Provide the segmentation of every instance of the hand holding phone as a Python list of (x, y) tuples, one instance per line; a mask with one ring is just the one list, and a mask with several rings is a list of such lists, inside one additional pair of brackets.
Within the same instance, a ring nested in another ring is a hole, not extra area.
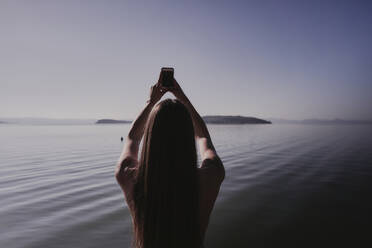
[(167, 67), (163, 67), (162, 69), (161, 67), (161, 74), (160, 72), (159, 82), (163, 87), (170, 88), (174, 86), (174, 82), (173, 84), (174, 78), (174, 68)]
[(188, 102), (189, 101), (187, 97), (184, 93), (182, 89), (178, 83), (177, 80), (174, 79), (173, 81), (173, 85), (170, 89), (169, 87), (169, 92), (170, 92), (179, 100), (184, 104), (186, 105)]

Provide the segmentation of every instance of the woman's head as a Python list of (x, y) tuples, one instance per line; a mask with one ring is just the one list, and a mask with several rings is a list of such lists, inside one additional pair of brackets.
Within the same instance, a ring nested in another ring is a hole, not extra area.
[[(185, 106), (178, 100), (167, 99), (160, 102), (155, 106), (150, 114), (145, 130), (143, 147), (144, 151), (148, 151), (150, 152), (141, 154), (156, 158), (159, 162), (182, 161), (188, 161), (187, 167), (195, 166), (196, 154), (193, 123), (189, 113)], [(177, 168), (181, 170), (183, 169), (180, 163), (168, 163), (164, 166), (172, 166), (168, 169)], [(165, 169), (163, 164), (161, 169)], [(150, 170), (156, 168), (149, 168)]]
[(166, 99), (156, 105), (150, 114), (146, 125), (136, 183), (134, 191), (135, 199), (135, 241), (137, 247), (184, 247), (195, 247), (200, 241), (199, 237), (198, 210), (197, 160), (193, 124), (189, 112), (183, 104), (177, 100)]

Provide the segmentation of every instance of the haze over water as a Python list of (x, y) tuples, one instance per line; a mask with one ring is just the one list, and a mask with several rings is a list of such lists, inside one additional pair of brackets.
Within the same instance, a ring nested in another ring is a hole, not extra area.
[[(274, 124), (270, 125), (208, 125), (212, 138), (226, 169), (226, 177), (212, 215), (205, 243), (209, 247), (334, 247), (342, 245), (352, 247), (366, 246), (370, 234), (372, 182), (372, 125), (302, 125)], [(93, 247), (129, 247), (131, 240), (131, 222), (129, 213), (121, 191), (114, 178), (114, 167), (122, 148), (120, 138), (128, 133), (129, 125), (75, 125), (71, 126), (13, 125), (0, 125), (0, 197), (1, 201), (0, 216), (0, 247), (14, 248), (27, 247), (74, 247), (78, 248)]]

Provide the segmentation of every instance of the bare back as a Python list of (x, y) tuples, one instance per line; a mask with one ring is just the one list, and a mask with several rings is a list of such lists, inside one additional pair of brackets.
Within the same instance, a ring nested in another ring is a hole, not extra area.
[[(217, 160), (205, 159), (202, 163), (201, 167), (198, 168), (199, 190), (199, 210), (201, 234), (204, 240), (204, 238), (208, 225), (210, 215), (213, 209), (217, 196), (219, 192), (220, 186), (224, 178), (224, 171), (222, 163), (219, 159)], [(134, 213), (134, 198), (133, 191), (135, 180), (136, 170), (138, 165), (136, 160), (129, 160), (124, 170), (123, 169), (122, 178), (124, 180), (120, 180), (119, 183), (124, 193), (126, 201), (130, 210), (133, 219)]]

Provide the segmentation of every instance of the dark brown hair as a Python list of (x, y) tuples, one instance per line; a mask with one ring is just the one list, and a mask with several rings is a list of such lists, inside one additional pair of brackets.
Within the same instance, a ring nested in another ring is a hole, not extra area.
[(183, 247), (192, 248), (201, 246), (199, 215), (199, 203), (197, 169), (197, 158), (193, 124), (189, 113), (185, 106), (177, 100), (166, 99), (156, 105), (150, 114), (145, 129), (140, 161), (134, 189), (135, 212), (134, 221), (134, 247), (139, 248), (154, 248)]

